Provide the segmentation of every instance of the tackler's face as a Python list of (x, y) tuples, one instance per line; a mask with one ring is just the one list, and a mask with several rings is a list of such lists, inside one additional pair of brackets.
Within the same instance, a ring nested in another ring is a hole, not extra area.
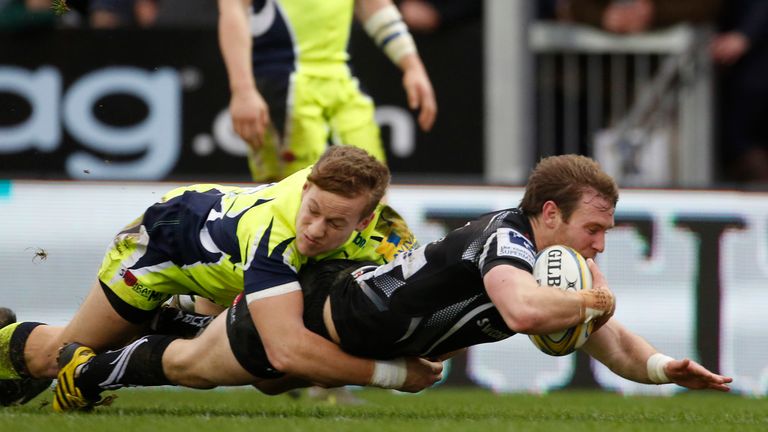
[(363, 215), (363, 211), (367, 207), (368, 201), (365, 194), (350, 198), (326, 191), (309, 182), (304, 185), (301, 203), (296, 222), (296, 246), (301, 254), (308, 257), (313, 257), (338, 248), (346, 242), (355, 230), (363, 230), (374, 215)]
[(568, 246), (576, 250), (586, 258), (594, 258), (605, 249), (605, 238), (607, 231), (614, 226), (614, 216), (615, 210), (611, 202), (593, 191), (585, 191), (580, 202), (567, 222), (561, 218), (554, 232), (554, 244), (560, 244)]

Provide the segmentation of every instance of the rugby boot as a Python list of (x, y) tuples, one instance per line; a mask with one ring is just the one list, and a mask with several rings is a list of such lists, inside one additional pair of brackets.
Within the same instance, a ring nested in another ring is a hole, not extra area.
[(59, 352), (58, 360), (59, 372), (57, 377), (58, 382), (54, 390), (53, 410), (57, 412), (78, 411), (91, 411), (96, 405), (110, 405), (115, 396), (109, 396), (105, 398), (100, 398), (100, 391), (84, 392), (77, 384), (77, 378), (83, 365), (87, 364), (96, 354), (88, 347), (75, 343), (71, 343), (62, 347)]

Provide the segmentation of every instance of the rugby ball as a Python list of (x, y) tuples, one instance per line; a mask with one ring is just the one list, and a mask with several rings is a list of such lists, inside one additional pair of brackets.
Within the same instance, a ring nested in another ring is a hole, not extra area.
[[(555, 245), (540, 251), (534, 264), (533, 275), (539, 286), (550, 286), (559, 288), (563, 290), (575, 290), (590, 289), (592, 285), (592, 276), (585, 260), (577, 251), (565, 246)], [(594, 321), (580, 324), (560, 332), (544, 335), (529, 335), (530, 339), (537, 348), (548, 355), (557, 356), (563, 356), (571, 353), (582, 346), (588, 339), (594, 327)]]

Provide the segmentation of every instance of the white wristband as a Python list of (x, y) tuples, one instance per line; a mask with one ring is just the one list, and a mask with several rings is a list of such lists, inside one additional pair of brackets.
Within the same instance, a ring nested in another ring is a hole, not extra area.
[(393, 389), (398, 389), (402, 387), (405, 382), (407, 375), (407, 368), (405, 359), (400, 358), (389, 361), (377, 361), (375, 362), (373, 374), (370, 381), (370, 385), (382, 388)]
[(655, 353), (648, 358), (647, 363), (647, 371), (649, 379), (656, 384), (660, 384), (671, 383), (664, 370), (667, 364), (674, 359), (661, 353)]
[(399, 64), (400, 59), (406, 55), (417, 51), (415, 43), (410, 33), (397, 8), (392, 4), (382, 8), (369, 17), (364, 24), (364, 28), (369, 35), (375, 42), (395, 64)]

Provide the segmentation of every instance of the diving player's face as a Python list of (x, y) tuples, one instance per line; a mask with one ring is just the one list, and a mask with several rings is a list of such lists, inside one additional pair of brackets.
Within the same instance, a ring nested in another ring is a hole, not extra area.
[(337, 248), (346, 242), (355, 229), (362, 230), (370, 220), (370, 216), (361, 221), (361, 216), (368, 203), (366, 195), (349, 198), (325, 191), (308, 182), (303, 189), (302, 200), (296, 222), (296, 243), (299, 253), (310, 258)]
[(588, 191), (583, 194), (580, 203), (567, 222), (561, 219), (554, 233), (554, 244), (561, 244), (566, 245), (576, 250), (586, 258), (595, 258), (597, 254), (603, 252), (605, 247), (605, 236), (607, 231), (614, 226), (614, 208), (610, 202), (593, 191)]

